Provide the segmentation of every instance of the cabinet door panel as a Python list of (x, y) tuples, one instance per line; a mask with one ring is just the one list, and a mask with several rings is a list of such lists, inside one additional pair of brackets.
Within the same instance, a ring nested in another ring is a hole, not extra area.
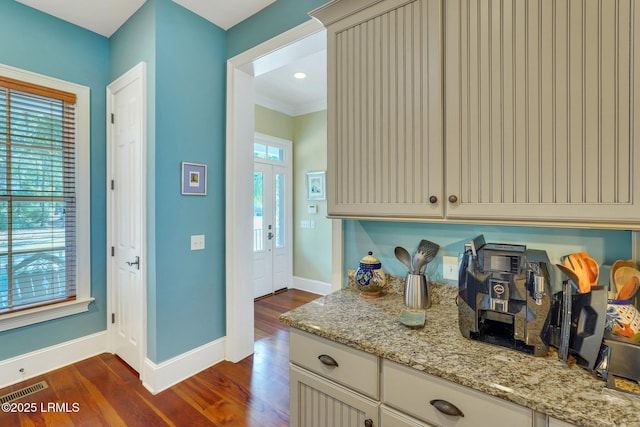
[(290, 371), (291, 405), (290, 412), (290, 427), (332, 427), (336, 426), (353, 427), (365, 427), (365, 420), (369, 419), (373, 421), (373, 426), (378, 426), (378, 403), (362, 396), (348, 389), (328, 381), (323, 378), (295, 366), (291, 364)]
[(640, 45), (638, 8), (632, 8), (630, 0), (604, 2), (531, 0), (526, 2), (504, 2), (499, 0), (461, 1), (446, 1), (445, 95), (446, 175), (447, 194), (457, 196), (457, 203), (447, 203), (447, 216), (453, 218), (480, 218), (571, 221), (590, 220), (610, 222), (620, 220), (638, 222), (637, 210), (640, 198), (634, 167), (640, 164), (637, 119), (640, 107), (637, 50)]
[(387, 0), (342, 20), (328, 27), (329, 106), (328, 125), (329, 130), (327, 188), (329, 216), (442, 217), (442, 203), (429, 203), (430, 195), (441, 199), (443, 185), (442, 114), (441, 2), (437, 0)]

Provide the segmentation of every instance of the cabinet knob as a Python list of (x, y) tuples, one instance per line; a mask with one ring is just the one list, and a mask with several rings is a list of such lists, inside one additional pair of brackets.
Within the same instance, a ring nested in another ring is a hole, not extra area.
[(448, 197), (448, 201), (451, 203), (457, 203), (458, 201), (458, 199), (456, 195), (451, 195)]
[(430, 404), (434, 406), (437, 410), (447, 415), (454, 416), (464, 417), (463, 412), (459, 410), (456, 406), (445, 400), (436, 399), (430, 401)]
[(373, 420), (369, 419), (365, 419), (367, 420), (364, 420), (364, 426), (367, 427), (373, 427), (374, 425)]
[(437, 196), (433, 195), (432, 194), (429, 198), (429, 202), (432, 204), (433, 204), (437, 203), (438, 199)]
[(318, 356), (318, 358), (324, 365), (337, 367), (339, 366), (336, 360), (330, 356), (328, 355), (323, 354)]

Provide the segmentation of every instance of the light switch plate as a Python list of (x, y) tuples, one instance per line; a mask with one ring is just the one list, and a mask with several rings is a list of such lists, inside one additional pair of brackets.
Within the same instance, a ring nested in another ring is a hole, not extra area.
[(443, 256), (443, 260), (442, 264), (443, 270), (443, 279), (448, 280), (458, 280), (458, 258), (453, 256)]
[(205, 235), (192, 235), (191, 238), (191, 250), (204, 250), (205, 248)]

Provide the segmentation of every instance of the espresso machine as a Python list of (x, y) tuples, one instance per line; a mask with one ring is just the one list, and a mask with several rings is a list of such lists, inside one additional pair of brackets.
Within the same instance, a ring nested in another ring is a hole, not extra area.
[(465, 246), (465, 251), (460, 260), (459, 267), (459, 290), (458, 295), (459, 327), (463, 337), (509, 348), (537, 356), (545, 356), (550, 349), (543, 339), (543, 335), (551, 307), (552, 298), (553, 268), (545, 251), (528, 249), (522, 245), (487, 243), (481, 234)]

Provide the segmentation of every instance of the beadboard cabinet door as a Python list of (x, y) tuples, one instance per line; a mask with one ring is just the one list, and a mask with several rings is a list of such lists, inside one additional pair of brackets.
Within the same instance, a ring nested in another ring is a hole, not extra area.
[(334, 22), (320, 11), (316, 15), (328, 28), (328, 156), (327, 185), (328, 213), (330, 217), (442, 218), (443, 214), (442, 69), (442, 2), (438, 0), (393, 0), (373, 1), (358, 0), (332, 3), (329, 8), (352, 8), (352, 12)]
[(534, 0), (522, 1), (480, 0), (446, 0), (445, 5), (445, 80), (446, 190), (446, 217), (451, 218), (468, 218), (620, 223), (640, 223), (640, 56), (640, 8), (630, 0), (602, 1)]
[(379, 403), (303, 369), (290, 364), (290, 387), (291, 391), (290, 406), (290, 427), (306, 427), (310, 426), (325, 427), (343, 426), (348, 427), (379, 427), (378, 420)]

